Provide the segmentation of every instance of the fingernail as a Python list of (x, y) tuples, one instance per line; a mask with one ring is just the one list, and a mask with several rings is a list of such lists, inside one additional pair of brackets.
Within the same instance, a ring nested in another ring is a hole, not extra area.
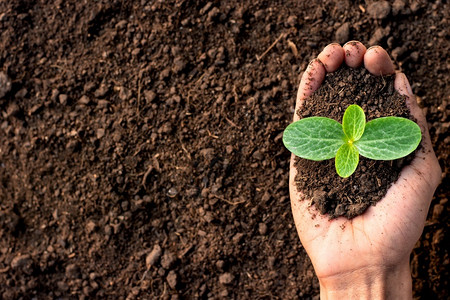
[(329, 44), (323, 48), (321, 53), (326, 49), (331, 46), (337, 46), (341, 47), (342, 46), (338, 43), (334, 42)]
[(382, 47), (378, 45), (376, 45), (369, 47), (367, 50), (367, 51), (371, 49), (378, 48), (382, 48)]
[(352, 40), (347, 42), (342, 46), (344, 47), (349, 44), (352, 46), (355, 46), (359, 43), (361, 42), (354, 40)]

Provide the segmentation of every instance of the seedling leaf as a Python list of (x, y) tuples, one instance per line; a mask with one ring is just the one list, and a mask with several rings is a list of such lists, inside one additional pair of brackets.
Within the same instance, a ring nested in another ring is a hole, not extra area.
[(335, 167), (339, 177), (348, 177), (354, 173), (359, 162), (359, 155), (375, 160), (393, 160), (406, 156), (416, 149), (422, 139), (420, 127), (412, 121), (404, 118), (396, 117), (385, 117), (376, 119), (366, 123), (364, 111), (357, 105), (350, 105), (344, 113), (342, 125), (335, 120), (324, 117), (314, 117), (306, 118), (291, 124), (286, 128), (283, 134), (283, 142), (287, 149), (299, 157), (316, 161), (330, 159), (335, 157)]
[(336, 154), (335, 163), (336, 171), (338, 175), (344, 178), (348, 177), (354, 173), (358, 165), (359, 161), (359, 156), (358, 149), (351, 143), (344, 143), (339, 149)]
[(345, 135), (342, 129), (342, 125), (335, 120), (323, 117), (309, 117), (290, 124), (285, 130), (283, 134), (283, 142), (286, 148), (297, 156), (299, 157), (316, 161), (330, 159), (334, 157), (345, 140)]
[(363, 136), (357, 141), (354, 144), (358, 149), (361, 155), (374, 160), (394, 160), (406, 156), (415, 150), (421, 141), (421, 131), (419, 126), (412, 121), (404, 118), (396, 117), (384, 117), (382, 118), (374, 119), (366, 124), (365, 130)]
[(342, 124), (344, 132), (348, 139), (352, 141), (356, 141), (360, 139), (364, 132), (365, 122), (365, 116), (364, 112), (360, 106), (356, 105), (350, 105), (346, 110), (344, 114)]

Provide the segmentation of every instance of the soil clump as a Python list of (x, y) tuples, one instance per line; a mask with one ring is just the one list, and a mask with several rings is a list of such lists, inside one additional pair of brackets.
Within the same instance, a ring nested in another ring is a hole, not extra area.
[[(319, 161), (308, 160), (297, 157), (295, 163), (298, 172), (295, 179), (296, 185), (299, 190), (303, 191), (321, 213), (333, 218), (344, 216), (349, 219), (353, 218), (363, 213), (370, 205), (374, 205), (383, 198), (389, 188), (398, 178), (403, 167), (410, 163), (414, 156), (414, 152), (406, 157), (392, 161), (373, 160), (360, 156), (360, 162), (354, 174), (347, 178), (341, 178), (335, 171), (334, 159)], [(416, 121), (410, 114), (405, 101), (405, 97), (394, 90), (394, 76), (373, 76), (364, 68), (353, 69), (342, 65), (336, 72), (327, 74), (323, 83), (316, 92), (305, 101), (304, 106), (297, 111), (300, 118), (316, 116), (328, 117), (342, 123), (342, 118), (345, 110), (349, 105), (354, 104), (361, 106), (366, 115), (366, 122), (380, 117), (395, 116), (407, 118)]]

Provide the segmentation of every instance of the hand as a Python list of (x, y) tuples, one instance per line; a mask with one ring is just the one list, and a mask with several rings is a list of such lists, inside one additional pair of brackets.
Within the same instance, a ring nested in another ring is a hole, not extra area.
[[(394, 85), (396, 90), (407, 97), (406, 103), (422, 130), (423, 137), (422, 144), (424, 151), (418, 151), (414, 160), (402, 170), (400, 178), (388, 191), (385, 197), (375, 206), (369, 207), (365, 213), (351, 220), (341, 217), (331, 220), (327, 217), (319, 214), (314, 207), (309, 207), (309, 201), (305, 200), (302, 191), (297, 190), (294, 180), (297, 171), (293, 168), (294, 154), (291, 158), (289, 186), (292, 210), (297, 230), (304, 247), (310, 257), (320, 283), (321, 298), (354, 299), (370, 298), (375, 299), (382, 298), (403, 299), (412, 297), (411, 277), (409, 266), (409, 257), (414, 245), (422, 233), (430, 203), (434, 192), (441, 179), (441, 170), (432, 147), (425, 118), (417, 104), (406, 76), (402, 73), (396, 73)], [(321, 84), (327, 72), (335, 72), (344, 61), (350, 67), (359, 67), (364, 63), (365, 68), (374, 75), (383, 75), (394, 74), (394, 66), (385, 50), (377, 46), (367, 49), (359, 42), (349, 42), (342, 47), (337, 44), (329, 44), (308, 66), (302, 77), (297, 96), (296, 111), (301, 108), (303, 103)], [(298, 116), (294, 114), (294, 121), (298, 120)]]

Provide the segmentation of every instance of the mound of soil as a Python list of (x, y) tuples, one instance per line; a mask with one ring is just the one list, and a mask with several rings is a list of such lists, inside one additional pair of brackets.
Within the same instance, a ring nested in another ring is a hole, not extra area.
[[(297, 171), (295, 180), (297, 188), (305, 194), (322, 214), (327, 214), (331, 218), (342, 216), (351, 219), (363, 213), (370, 205), (374, 205), (385, 196), (388, 189), (398, 178), (403, 167), (408, 164), (414, 157), (414, 152), (406, 157), (392, 161), (383, 161), (371, 160), (361, 156), (359, 164), (354, 174), (347, 178), (341, 178), (335, 171), (334, 160), (312, 161), (296, 157), (295, 164)], [(393, 116), (408, 118), (415, 121), (409, 112), (404, 97), (394, 90), (394, 76), (377, 77), (370, 74), (365, 68), (353, 69), (343, 66), (335, 72), (327, 74), (323, 83), (316, 92), (307, 99), (303, 107), (296, 112), (300, 118), (316, 116), (328, 117), (342, 123), (342, 118), (345, 110), (349, 105), (354, 104), (361, 106), (366, 115), (366, 122), (380, 117)]]
[(311, 264), (298, 238), (291, 215), (288, 190), (288, 172), (290, 155), (281, 142), (282, 132), (291, 120), (299, 77), (309, 62), (330, 42), (357, 39), (369, 46), (379, 44), (388, 50), (397, 65), (409, 78), (428, 119), (432, 141), (444, 171), (444, 182), (436, 193), (423, 235), (413, 252), (411, 263), (415, 296), (427, 299), (448, 299), (448, 248), (445, 243), (449, 228), (448, 177), (449, 160), (448, 117), (448, 14), (450, 10), (447, 1), (395, 0), (378, 12), (377, 7), (362, 1), (189, 1), (177, 0), (157, 1), (79, 0), (49, 1), (0, 1), (0, 73), (4, 73), (0, 104), (0, 299), (56, 298), (173, 299), (310, 299), (318, 296), (319, 286)]

